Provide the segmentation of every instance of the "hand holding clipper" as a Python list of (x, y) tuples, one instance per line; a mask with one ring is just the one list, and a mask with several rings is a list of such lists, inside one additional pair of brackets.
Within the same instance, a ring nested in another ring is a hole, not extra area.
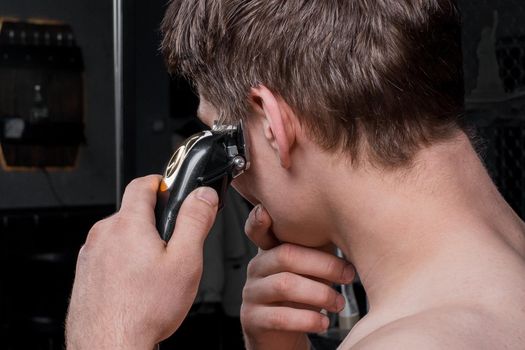
[(167, 166), (157, 194), (157, 202), (155, 210), (157, 230), (165, 241), (169, 240), (174, 229), (177, 215), (184, 199), (196, 188), (202, 186), (208, 186), (214, 188), (219, 196), (219, 208), (223, 207), (223, 199), (227, 189), (232, 180), (244, 172), (249, 166), (249, 156), (242, 125), (219, 125), (215, 123), (212, 129), (194, 135), (185, 140), (181, 146), (174, 152)]

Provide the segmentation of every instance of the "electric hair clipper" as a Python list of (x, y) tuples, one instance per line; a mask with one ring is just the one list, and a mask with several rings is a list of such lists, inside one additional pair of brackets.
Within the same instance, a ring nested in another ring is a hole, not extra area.
[(208, 186), (213, 188), (217, 191), (219, 198), (219, 210), (223, 205), (223, 198), (232, 179), (243, 173), (249, 166), (249, 156), (242, 125), (218, 125), (216, 121), (212, 129), (194, 135), (185, 140), (183, 144), (175, 151), (168, 163), (157, 193), (157, 202), (155, 210), (157, 228), (162, 238), (167, 242), (170, 238), (174, 229), (177, 216), (183, 201), (195, 188), (202, 186)]

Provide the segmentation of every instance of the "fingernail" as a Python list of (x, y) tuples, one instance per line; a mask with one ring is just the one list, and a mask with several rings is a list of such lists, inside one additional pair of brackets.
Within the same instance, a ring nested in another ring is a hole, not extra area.
[(337, 312), (341, 311), (344, 307), (345, 305), (345, 301), (344, 297), (340, 294), (338, 294), (336, 298), (336, 310)]
[(329, 321), (330, 322), (327, 316), (323, 316), (321, 322), (321, 326), (323, 330), (324, 330), (328, 329), (329, 325)]
[(197, 191), (196, 196), (197, 194), (197, 198), (205, 202), (211, 206), (214, 207), (218, 205), (218, 197), (216, 191), (208, 187), (200, 187)]
[(352, 282), (355, 276), (355, 271), (353, 266), (349, 264), (344, 268), (343, 277), (345, 281)]
[(255, 209), (255, 214), (254, 212), (255, 219), (257, 223), (261, 223), (261, 215), (262, 205), (260, 204), (258, 204)]

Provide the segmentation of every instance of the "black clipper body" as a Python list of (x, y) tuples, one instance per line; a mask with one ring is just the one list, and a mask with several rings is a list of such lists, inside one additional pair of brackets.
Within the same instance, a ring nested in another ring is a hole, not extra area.
[(226, 125), (221, 126), (215, 125), (212, 129), (194, 135), (185, 140), (172, 156), (167, 166), (157, 194), (157, 202), (155, 210), (157, 228), (162, 238), (167, 242), (171, 237), (179, 210), (185, 198), (196, 188), (202, 186), (208, 186), (214, 188), (219, 196), (219, 208), (223, 207), (223, 198), (232, 179), (243, 173), (249, 166), (248, 152), (242, 126), (240, 123), (238, 126)]

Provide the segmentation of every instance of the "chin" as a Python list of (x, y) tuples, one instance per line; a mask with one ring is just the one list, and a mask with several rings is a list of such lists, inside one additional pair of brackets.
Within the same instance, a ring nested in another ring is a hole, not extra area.
[(272, 227), (273, 232), (279, 241), (286, 243), (290, 243), (311, 248), (321, 248), (333, 243), (326, 237), (321, 236), (317, 230), (311, 230), (303, 224), (299, 223), (293, 224), (295, 223), (288, 222), (285, 224), (279, 224), (279, 219), (275, 218)]
[[(268, 201), (274, 205), (265, 206), (272, 220), (272, 225), (271, 229), (278, 240), (284, 243), (290, 243), (307, 247), (316, 248), (324, 247), (332, 242), (327, 237), (319, 233), (324, 231), (316, 224), (317, 220), (311, 216), (303, 215), (302, 211), (295, 207), (283, 206), (282, 202)], [(253, 187), (248, 185), (250, 183), (241, 177), (232, 181), (232, 187), (244, 198), (250, 202), (254, 206), (263, 202), (253, 192)], [(252, 191), (247, 190), (252, 188)]]

